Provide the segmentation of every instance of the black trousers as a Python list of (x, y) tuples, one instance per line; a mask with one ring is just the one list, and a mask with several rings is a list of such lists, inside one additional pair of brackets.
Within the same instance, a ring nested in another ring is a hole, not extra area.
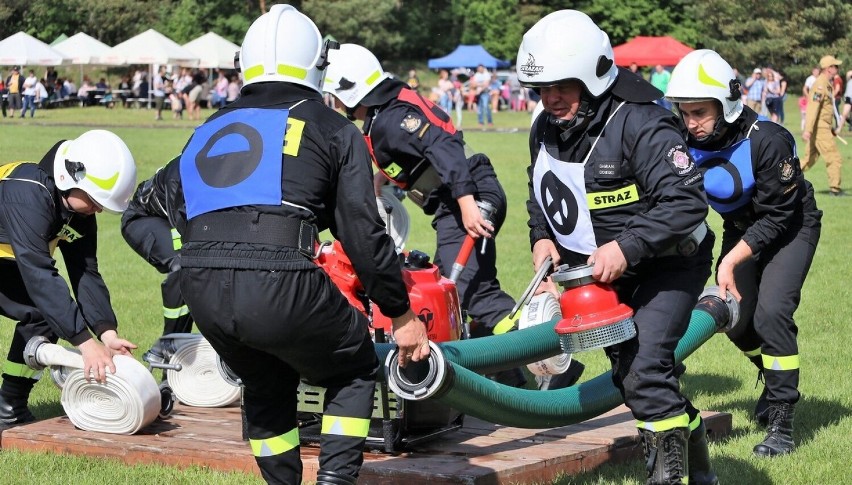
[(193, 321), (180, 290), (179, 265), (178, 251), (174, 247), (172, 229), (166, 219), (154, 216), (137, 218), (122, 226), (122, 233), (126, 241), (139, 255), (160, 272), (167, 275), (161, 285), (164, 321), (163, 335), (174, 333), (189, 333), (192, 329)]
[[(477, 323), (474, 333), (482, 333), (478, 336), (490, 335), (494, 326), (502, 320), (513, 309), (515, 302), (511, 296), (502, 290), (497, 276), (496, 259), (496, 238), (487, 239), (484, 255), (481, 251), (483, 239), (479, 239), (464, 269), (456, 283), (462, 309), (466, 310), (471, 320)], [(437, 246), (434, 262), (440, 269), (443, 275), (447, 277), (451, 274), (453, 265), (460, 251), (467, 233), (464, 227), (459, 206), (455, 199), (443, 200), (437, 209), (431, 225), (436, 230)], [(478, 178), (476, 199), (487, 201), (497, 208), (494, 220), (495, 238), (505, 220), (507, 201), (502, 187), (495, 176)]]
[[(367, 318), (351, 306), (321, 268), (299, 271), (273, 271), (226, 269), (182, 268), (181, 273), (181, 290), (201, 332), (231, 369), (241, 378), (245, 387), (244, 402), (250, 440), (259, 442), (284, 435), (297, 428), (297, 389), (301, 377), (314, 385), (325, 387), (324, 418), (331, 416), (368, 420), (372, 414), (376, 375), (379, 364), (369, 332)], [(366, 437), (323, 430), (319, 463), (321, 469), (356, 477), (363, 462), (362, 452)], [(264, 478), (270, 483), (299, 484), (302, 471), (298, 445), (280, 452), (254, 453)]]
[(691, 422), (698, 413), (686, 397), (681, 394), (678, 380), (674, 374), (674, 352), (680, 339), (685, 335), (697, 299), (711, 273), (712, 261), (712, 250), (715, 238), (712, 232), (708, 232), (696, 255), (688, 258), (678, 256), (657, 258), (641, 263), (612, 284), (619, 296), (620, 301), (633, 309), (637, 333), (636, 337), (605, 349), (612, 365), (614, 384), (620, 391), (634, 418), (641, 421), (655, 422), (687, 413)]
[[(801, 299), (801, 291), (815, 254), (821, 231), (820, 224), (812, 227), (803, 226), (791, 231), (775, 244), (760, 254), (740, 264), (735, 270), (735, 282), (741, 295), (739, 323), (726, 335), (743, 353), (760, 349), (763, 364), (776, 357), (792, 357), (798, 363), (797, 328), (793, 317)], [(797, 363), (793, 366), (764, 366), (763, 373), (769, 401), (794, 403), (798, 401), (799, 368)], [(723, 240), (723, 256), (739, 241), (741, 237), (726, 234)]]
[(19, 383), (18, 389), (31, 389), (37, 380), (33, 378), (36, 372), (27, 371), (23, 356), (24, 349), (28, 341), (35, 336), (44, 336), (54, 343), (58, 342), (58, 338), (47, 323), (41, 311), (37, 308), (27, 292), (21, 275), (14, 261), (0, 261), (0, 314), (17, 322), (11, 341), (2, 376), (4, 381), (11, 380)]

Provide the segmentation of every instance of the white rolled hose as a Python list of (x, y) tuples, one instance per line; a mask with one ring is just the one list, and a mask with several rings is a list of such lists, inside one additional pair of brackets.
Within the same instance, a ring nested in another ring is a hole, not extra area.
[(405, 207), (394, 193), (394, 187), (389, 185), (382, 186), (381, 195), (376, 198), (378, 212), (382, 220), (385, 224), (387, 232), (394, 242), (395, 248), (398, 253), (402, 252), (410, 233), (410, 217)]
[[(551, 293), (545, 292), (533, 297), (527, 305), (522, 308), (518, 324), (520, 330), (551, 321), (555, 318), (561, 318), (561, 309), (557, 300)], [(535, 375), (537, 380), (566, 372), (570, 365), (572, 356), (568, 354), (562, 353), (547, 359), (527, 364), (529, 371)]]
[(217, 354), (208, 341), (199, 334), (192, 334), (197, 338), (182, 338), (175, 341), (177, 348), (169, 360), (170, 364), (179, 366), (180, 370), (169, 369), (165, 370), (168, 383), (178, 400), (187, 405), (198, 407), (222, 407), (233, 403), (239, 399), (241, 390), (225, 380), (219, 372), (217, 361)]
[(116, 368), (115, 374), (107, 373), (106, 383), (87, 380), (83, 372), (84, 363), (81, 354), (52, 343), (45, 341), (30, 342), (25, 352), (28, 365), (34, 368), (48, 366), (66, 370), (60, 401), (67, 416), (74, 425), (83, 430), (114, 434), (134, 434), (154, 421), (158, 416), (161, 404), (160, 391), (155, 380), (146, 367), (131, 357), (120, 355), (112, 357)]

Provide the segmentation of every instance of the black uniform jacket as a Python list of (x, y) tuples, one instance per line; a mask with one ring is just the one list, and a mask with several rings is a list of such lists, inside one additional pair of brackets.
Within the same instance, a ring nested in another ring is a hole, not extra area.
[[(241, 98), (211, 116), (212, 120), (231, 110), (246, 108), (264, 108), (289, 109), (288, 133), (302, 131), (282, 155), (282, 205), (240, 206), (215, 212), (272, 214), (314, 222), (320, 231), (327, 229), (340, 241), (370, 299), (377, 303), (384, 314), (390, 317), (401, 316), (409, 307), (409, 301), (392, 240), (387, 234), (379, 216), (373, 189), (371, 161), (364, 139), (357, 127), (340, 114), (326, 107), (317, 92), (296, 85), (284, 83), (261, 83), (244, 87)], [(187, 241), (187, 220), (180, 178), (179, 159), (174, 159), (153, 177), (153, 196), (147, 198), (145, 210), (152, 215), (164, 211), (172, 224), (182, 234), (181, 267), (233, 268), (273, 270), (319, 270), (318, 266), (292, 247), (250, 243)]]
[[(739, 238), (746, 242), (754, 254), (758, 254), (790, 231), (797, 231), (802, 225), (811, 227), (819, 224), (823, 212), (817, 209), (813, 186), (804, 178), (796, 152), (795, 141), (791, 133), (778, 124), (768, 121), (757, 121), (757, 114), (750, 108), (744, 106), (742, 115), (714, 142), (700, 148), (711, 151), (723, 149), (743, 140), (750, 131), (752, 167), (755, 179), (755, 189), (751, 203), (735, 211), (723, 214), (724, 240)], [(756, 121), (755, 129), (751, 129)]]
[[(403, 167), (412, 167), (425, 160), (435, 169), (444, 185), (437, 190), (430, 202), (424, 209), (427, 214), (435, 213), (437, 197), (446, 202), (448, 198), (456, 199), (477, 193), (477, 179), (495, 176), (490, 161), (486, 156), (479, 154), (467, 156), (462, 131), (451, 133), (431, 123), (419, 107), (396, 99), (402, 89), (411, 89), (404, 83), (395, 79), (386, 79), (360, 102), (370, 108), (368, 115), (373, 117), (370, 132), (374, 154), (379, 164), (384, 166), (392, 161)], [(436, 106), (432, 113), (441, 120), (451, 124), (449, 116)]]
[[(695, 166), (674, 114), (654, 104), (626, 102), (615, 115), (604, 131), (585, 167), (585, 186), (587, 194), (610, 193), (635, 185), (638, 195), (638, 202), (599, 208), (590, 207), (591, 219), (598, 247), (616, 239), (630, 266), (660, 254), (675, 245), (703, 222), (708, 211), (702, 176)], [(540, 239), (554, 238), (544, 213), (534, 197), (532, 175), (542, 142), (551, 156), (563, 163), (582, 163), (610, 115), (623, 100), (607, 92), (586, 128), (573, 133), (564, 140), (560, 136), (564, 131), (549, 122), (547, 113), (538, 117), (531, 132), (530, 142), (531, 158), (528, 208), (531, 246)]]
[[(15, 259), (0, 259), (0, 278), (6, 272), (19, 271), (26, 286), (26, 290), (33, 302), (56, 334), (76, 346), (91, 338), (87, 325), (99, 336), (105, 331), (117, 329), (117, 320), (111, 306), (109, 292), (98, 270), (96, 254), (97, 248), (97, 230), (96, 217), (76, 214), (66, 208), (52, 177), (54, 156), (59, 145), (58, 142), (45, 156), (39, 164), (25, 163), (14, 169), (7, 180), (0, 182), (0, 244), (11, 245)], [(56, 269), (51, 246), (58, 237), (57, 245), (63, 256), (71, 287), (77, 300), (72, 299), (68, 286)]]

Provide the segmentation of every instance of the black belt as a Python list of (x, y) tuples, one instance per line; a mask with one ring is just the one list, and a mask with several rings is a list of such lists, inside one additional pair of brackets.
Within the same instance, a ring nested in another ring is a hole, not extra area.
[(263, 244), (295, 248), (313, 259), (318, 238), (318, 230), (314, 224), (299, 218), (253, 212), (215, 212), (199, 215), (188, 222), (185, 242), (225, 242)]

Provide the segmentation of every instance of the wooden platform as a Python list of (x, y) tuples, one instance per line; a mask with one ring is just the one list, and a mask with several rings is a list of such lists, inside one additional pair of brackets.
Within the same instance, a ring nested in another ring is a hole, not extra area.
[[(485, 484), (520, 483), (553, 480), (559, 473), (574, 474), (595, 468), (602, 464), (621, 461), (641, 455), (635, 423), (626, 408), (622, 406), (603, 416), (575, 425), (550, 429), (527, 429), (503, 427), (466, 416), (463, 428), (414, 447), (411, 451), (397, 455), (367, 454), (359, 482), (367, 484)], [(198, 465), (221, 470), (238, 470), (259, 475), (248, 444), (242, 440), (239, 408), (211, 409), (186, 407), (178, 404), (169, 420), (158, 420), (136, 435), (126, 436), (87, 432), (76, 429), (65, 416), (4, 430), (0, 436), (0, 446), (5, 449), (43, 451), (116, 458), (128, 463), (155, 463), (179, 466)], [(711, 439), (730, 434), (732, 422), (731, 414), (706, 411), (703, 415)], [(305, 481), (316, 480), (318, 448), (302, 447)]]

